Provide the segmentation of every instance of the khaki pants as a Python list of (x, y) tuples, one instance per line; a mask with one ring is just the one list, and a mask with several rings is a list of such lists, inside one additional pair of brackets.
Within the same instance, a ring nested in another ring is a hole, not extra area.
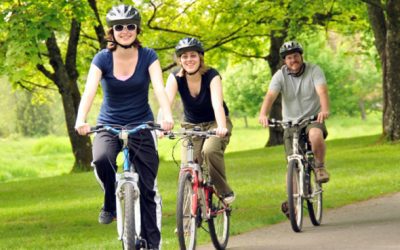
[[(213, 184), (219, 195), (224, 195), (232, 192), (232, 190), (228, 184), (226, 179), (225, 168), (224, 156), (224, 152), (229, 141), (232, 131), (233, 126), (230, 119), (227, 116), (226, 121), (227, 128), (230, 134), (223, 138), (215, 137), (211, 137), (207, 139), (195, 137), (193, 140), (194, 148), (194, 161), (201, 165), (203, 169), (207, 167), (211, 181)], [(182, 127), (186, 129), (191, 129), (197, 126), (203, 131), (210, 130), (217, 127), (217, 123), (215, 121), (209, 122), (195, 124), (184, 122), (186, 123), (182, 123)], [(182, 143), (181, 152), (182, 162), (186, 163), (187, 155), (186, 148), (187, 142), (185, 139)]]

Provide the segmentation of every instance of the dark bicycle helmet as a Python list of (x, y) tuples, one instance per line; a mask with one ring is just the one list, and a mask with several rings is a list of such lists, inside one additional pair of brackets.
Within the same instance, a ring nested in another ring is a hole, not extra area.
[(108, 12), (106, 16), (106, 21), (108, 26), (111, 27), (117, 24), (136, 24), (138, 28), (140, 28), (141, 18), (138, 10), (132, 6), (128, 5), (120, 4), (122, 5), (113, 6)]
[(177, 57), (180, 57), (184, 52), (191, 51), (196, 51), (203, 55), (204, 55), (204, 49), (201, 42), (198, 40), (194, 38), (187, 37), (180, 40), (175, 48), (175, 52)]
[(299, 43), (295, 41), (287, 41), (289, 42), (285, 42), (280, 48), (279, 52), (282, 59), (284, 59), (286, 55), (291, 54), (297, 52), (298, 52), (301, 54), (303, 53), (303, 49)]

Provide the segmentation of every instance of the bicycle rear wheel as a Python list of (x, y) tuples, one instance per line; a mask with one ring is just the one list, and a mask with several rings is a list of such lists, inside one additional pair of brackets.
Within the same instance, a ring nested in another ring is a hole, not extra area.
[(124, 192), (122, 203), (123, 212), (122, 215), (123, 230), (122, 239), (122, 243), (123, 249), (130, 250), (135, 250), (136, 239), (135, 220), (135, 201), (138, 197), (137, 196), (137, 192), (134, 188), (132, 183), (127, 182), (123, 186), (123, 194)]
[(224, 250), (227, 245), (229, 237), (230, 217), (230, 209), (225, 207), (222, 201), (214, 194), (210, 196), (210, 201), (211, 213), (210, 218), (208, 221), (209, 231), (213, 245), (218, 250)]
[(288, 165), (287, 176), (287, 189), (288, 201), (289, 215), (292, 228), (294, 232), (300, 232), (302, 228), (303, 216), (303, 198), (301, 194), (300, 185), (300, 173), (298, 163), (296, 160), (291, 160)]
[(318, 226), (320, 225), (322, 221), (323, 201), (322, 189), (322, 185), (316, 181), (316, 178), (314, 170), (310, 169), (310, 199), (307, 199), (307, 205), (311, 222), (314, 226)]
[(192, 209), (195, 204), (193, 204), (193, 198), (194, 192), (192, 188), (192, 175), (188, 172), (184, 172), (179, 179), (179, 183), (176, 215), (177, 221), (177, 231), (180, 248), (182, 250), (187, 250), (195, 249), (197, 228), (196, 221), (196, 216), (191, 213)]

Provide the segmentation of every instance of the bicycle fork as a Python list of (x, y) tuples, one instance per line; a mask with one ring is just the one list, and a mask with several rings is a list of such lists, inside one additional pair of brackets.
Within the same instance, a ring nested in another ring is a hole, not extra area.
[(124, 190), (124, 186), (128, 184), (133, 185), (134, 195), (135, 226), (136, 238), (139, 238), (141, 231), (141, 224), (140, 201), (140, 191), (138, 187), (139, 176), (134, 170), (134, 166), (130, 164), (128, 159), (129, 155), (128, 149), (126, 146), (123, 150), (124, 159), (123, 164), (124, 171), (121, 173), (116, 173), (116, 201), (117, 223), (118, 239), (121, 240), (124, 234), (123, 230), (125, 218), (124, 217), (125, 214), (122, 205), (128, 199), (125, 199), (126, 192)]
[(139, 201), (140, 192), (137, 184), (138, 182), (138, 173), (125, 172), (120, 174), (116, 174), (117, 187), (116, 188), (116, 200), (117, 220), (118, 240), (122, 240), (123, 235), (124, 217), (123, 219), (124, 212), (124, 208), (122, 207), (123, 201), (126, 201), (125, 197), (124, 186), (129, 182), (134, 188), (134, 197), (135, 205), (134, 203), (135, 211), (135, 231), (137, 235), (140, 235), (141, 230), (140, 205), (140, 199)]

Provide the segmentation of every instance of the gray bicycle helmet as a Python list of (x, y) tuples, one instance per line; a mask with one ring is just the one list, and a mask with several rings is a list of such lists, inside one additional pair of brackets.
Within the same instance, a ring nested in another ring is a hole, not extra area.
[(184, 52), (191, 51), (196, 51), (203, 55), (204, 55), (204, 49), (201, 42), (198, 40), (194, 38), (187, 37), (180, 40), (175, 48), (175, 52), (177, 57), (180, 57)]
[(298, 52), (301, 54), (303, 53), (303, 49), (299, 43), (295, 41), (287, 41), (289, 42), (285, 42), (280, 48), (279, 52), (282, 59), (284, 59), (286, 55), (291, 54), (297, 52)]
[(140, 28), (141, 18), (138, 10), (132, 6), (128, 5), (120, 4), (122, 5), (113, 6), (108, 12), (106, 16), (106, 21), (108, 26), (111, 27), (117, 24), (136, 24), (138, 28)]

